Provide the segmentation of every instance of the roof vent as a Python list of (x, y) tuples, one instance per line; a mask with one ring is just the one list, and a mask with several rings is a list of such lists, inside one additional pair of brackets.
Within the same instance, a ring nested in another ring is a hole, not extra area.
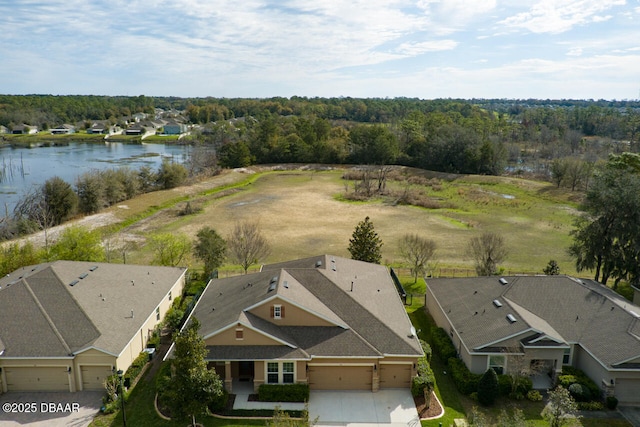
[(276, 283), (274, 282), (272, 282), (269, 287), (268, 290), (268, 292), (274, 291), (276, 287)]
[(88, 273), (84, 273), (80, 275), (79, 278), (79, 279), (83, 279), (87, 277), (88, 275)]
[(273, 276), (270, 281), (271, 285), (273, 283), (276, 283), (278, 280), (278, 276)]
[(504, 278), (500, 278), (499, 281), (502, 285), (507, 285), (508, 283), (508, 281)]
[(288, 288), (287, 289), (289, 288), (288, 281), (284, 281), (283, 284), (284, 288)]
[(94, 271), (98, 269), (98, 266), (94, 266), (88, 269), (91, 271)]
[(315, 267), (318, 268), (322, 266), (322, 260), (318, 260), (317, 262), (316, 260)]
[(78, 282), (79, 284), (79, 280), (76, 280), (72, 281), (70, 284), (69, 282), (69, 286), (73, 286), (72, 287), (76, 285)]
[(506, 317), (509, 322), (511, 323), (515, 323), (517, 320), (512, 314), (508, 314)]
[(502, 307), (502, 303), (499, 300), (495, 299), (493, 301), (494, 306), (498, 308)]

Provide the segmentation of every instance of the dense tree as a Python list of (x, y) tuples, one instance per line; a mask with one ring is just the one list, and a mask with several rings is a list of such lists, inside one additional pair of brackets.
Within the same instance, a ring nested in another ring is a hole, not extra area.
[(241, 265), (246, 275), (249, 267), (270, 254), (270, 247), (266, 238), (262, 234), (258, 222), (245, 221), (236, 223), (230, 235), (228, 236), (227, 241), (230, 257), (237, 263)]
[(62, 223), (67, 220), (75, 214), (78, 204), (78, 198), (71, 185), (60, 178), (56, 176), (46, 181), (42, 190), (44, 197), (45, 206), (49, 213), (52, 221), (52, 225), (57, 225)]
[(102, 246), (100, 233), (95, 230), (90, 230), (81, 226), (74, 225), (65, 228), (61, 233), (58, 239), (52, 246), (50, 251), (49, 258), (55, 260), (90, 261), (98, 262), (105, 260), (105, 252)]
[(381, 249), (383, 244), (374, 228), (375, 227), (368, 216), (356, 226), (349, 243), (348, 249), (352, 259), (379, 264), (382, 258)]
[(495, 233), (484, 233), (480, 236), (473, 237), (469, 242), (467, 246), (467, 253), (474, 261), (476, 272), (479, 276), (489, 276), (497, 273), (497, 265), (505, 259), (508, 252), (503, 237)]
[(208, 369), (206, 358), (208, 352), (205, 342), (199, 333), (200, 323), (194, 316), (186, 327), (175, 337), (174, 357), (172, 361), (172, 376), (163, 393), (164, 401), (170, 406), (172, 417), (179, 418), (186, 416), (191, 417), (191, 426), (196, 427), (196, 417), (206, 413), (208, 406), (223, 394), (223, 386), (222, 381), (213, 369)]
[(429, 262), (433, 261), (437, 246), (435, 241), (421, 237), (416, 234), (405, 234), (400, 243), (400, 252), (402, 257), (409, 266), (415, 282), (416, 284), (418, 276), (425, 273)]
[(150, 236), (149, 240), (149, 245), (154, 255), (152, 263), (156, 265), (171, 266), (178, 266), (185, 261), (185, 258), (191, 249), (191, 242), (185, 234), (177, 233), (161, 233)]
[(97, 212), (107, 205), (104, 196), (104, 181), (101, 179), (99, 171), (89, 171), (91, 172), (86, 172), (79, 176), (76, 181), (76, 194), (77, 192), (79, 202), (78, 207), (79, 211), (85, 214), (91, 214)]
[(197, 231), (197, 238), (193, 248), (194, 256), (204, 262), (204, 273), (205, 277), (210, 277), (212, 273), (222, 265), (226, 256), (227, 246), (223, 238), (212, 228), (206, 226)]
[(352, 156), (353, 161), (359, 164), (378, 165), (393, 164), (398, 156), (398, 143), (396, 138), (387, 126), (379, 125), (359, 125), (350, 130), (350, 141), (353, 147)]
[(235, 142), (226, 144), (220, 147), (218, 154), (220, 166), (224, 168), (239, 168), (251, 165), (252, 161), (251, 153), (248, 146), (243, 142)]
[(23, 267), (36, 264), (40, 262), (40, 259), (38, 254), (31, 243), (27, 242), (22, 245), (15, 243), (2, 245), (0, 252), (0, 276), (3, 277)]
[(181, 164), (172, 162), (166, 159), (162, 163), (158, 171), (156, 179), (159, 187), (163, 189), (169, 189), (177, 187), (183, 184), (187, 177), (187, 169)]

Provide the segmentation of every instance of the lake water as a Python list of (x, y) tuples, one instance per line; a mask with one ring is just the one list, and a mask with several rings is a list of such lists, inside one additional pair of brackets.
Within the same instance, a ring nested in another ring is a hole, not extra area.
[(66, 146), (60, 146), (29, 148), (0, 146), (0, 218), (11, 214), (17, 202), (33, 187), (42, 185), (50, 178), (57, 176), (74, 186), (77, 177), (88, 171), (122, 167), (126, 166), (132, 169), (138, 169), (143, 166), (150, 166), (155, 172), (165, 157), (179, 163), (185, 163), (191, 147), (159, 144), (85, 143), (71, 143)]

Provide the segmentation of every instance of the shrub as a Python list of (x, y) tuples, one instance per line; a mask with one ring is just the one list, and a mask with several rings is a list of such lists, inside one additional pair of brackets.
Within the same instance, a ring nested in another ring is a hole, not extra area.
[(438, 328), (432, 331), (432, 340), (433, 348), (434, 352), (438, 355), (443, 362), (447, 363), (448, 360), (457, 356), (457, 352), (449, 336), (446, 331), (442, 328)]
[(525, 397), (525, 395), (523, 393), (519, 392), (516, 391), (516, 392), (509, 393), (509, 397), (510, 399), (519, 401), (524, 399)]
[(611, 410), (615, 410), (618, 404), (618, 399), (614, 396), (607, 396), (607, 398), (605, 400), (606, 407)]
[[(563, 369), (563, 374), (559, 378), (567, 376), (572, 377), (574, 381), (563, 387), (567, 388), (573, 383), (579, 383), (588, 389), (591, 397), (594, 398), (600, 398), (602, 392), (598, 385), (581, 370), (570, 366), (564, 366)], [(570, 378), (565, 378), (564, 381), (566, 382), (570, 380)]]
[(218, 413), (226, 409), (227, 403), (229, 398), (229, 394), (227, 390), (223, 388), (223, 392), (212, 401), (209, 406), (209, 410), (214, 413)]
[(469, 395), (473, 392), (478, 390), (478, 385), (481, 375), (471, 373), (463, 362), (457, 358), (450, 358), (448, 361), (449, 368), (451, 372), (452, 378), (455, 385), (459, 392), (465, 395)]
[(505, 374), (498, 375), (499, 392), (501, 396), (508, 396), (511, 391), (512, 391), (512, 380), (510, 376)]
[(602, 402), (594, 401), (590, 401), (586, 402), (578, 402), (577, 405), (579, 410), (586, 411), (600, 411), (604, 410), (604, 405)]
[(431, 361), (432, 353), (432, 349), (430, 345), (425, 341), (421, 339), (419, 341), (425, 355), (426, 361), (429, 362)]
[(543, 398), (541, 394), (538, 390), (530, 390), (527, 394), (527, 398), (529, 401), (536, 402), (542, 401)]
[(426, 355), (418, 359), (417, 368), (417, 376), (413, 378), (412, 382), (411, 391), (414, 397), (422, 396), (425, 389), (431, 390), (435, 388), (435, 377), (426, 356), (428, 350), (430, 350), (430, 346), (422, 340), (419, 340)]
[(576, 376), (572, 375), (560, 375), (558, 378), (558, 384), (564, 387), (564, 388), (568, 388), (571, 385), (578, 382)]
[(533, 383), (531, 379), (527, 377), (522, 377), (518, 379), (518, 385), (516, 391), (524, 395), (525, 395), (530, 391), (531, 391), (533, 387)]
[(258, 393), (259, 401), (278, 402), (306, 402), (309, 398), (309, 388), (308, 384), (263, 384), (259, 386)]
[(129, 367), (124, 375), (124, 379), (128, 384), (132, 384), (132, 383), (138, 376), (142, 370), (149, 360), (149, 354), (145, 352), (141, 352), (132, 363)]
[(483, 405), (487, 406), (492, 405), (495, 401), (499, 394), (499, 389), (498, 378), (496, 372), (490, 367), (481, 377), (478, 383), (478, 401)]
[(591, 395), (588, 388), (579, 383), (575, 383), (570, 385), (568, 389), (574, 399), (578, 402), (587, 402), (591, 399)]

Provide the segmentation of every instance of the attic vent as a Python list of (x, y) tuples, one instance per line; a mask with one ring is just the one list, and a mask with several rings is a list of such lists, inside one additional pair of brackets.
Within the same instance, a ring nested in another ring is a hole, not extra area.
[(100, 267), (96, 266), (94, 266), (88, 269), (93, 272), (94, 271), (98, 269)]
[(79, 278), (79, 279), (83, 279), (87, 277), (88, 275), (88, 273), (84, 273), (80, 275)]
[(318, 268), (322, 266), (322, 260), (318, 260), (317, 262), (316, 260), (315, 267)]
[(277, 282), (278, 280), (278, 276), (275, 276), (271, 278), (270, 283), (272, 284)]
[(508, 314), (506, 317), (509, 322), (511, 323), (515, 323), (517, 320), (512, 314)]
[(287, 288), (288, 290), (289, 286), (288, 281), (284, 281), (283, 284), (284, 288)]
[(69, 286), (75, 286), (78, 282), (79, 284), (79, 280), (76, 280), (72, 281), (70, 284), (69, 282)]
[(508, 281), (504, 278), (500, 278), (499, 281), (502, 285), (507, 285), (508, 283)]
[(498, 308), (502, 307), (502, 303), (499, 300), (495, 299), (493, 301), (494, 306)]
[(276, 283), (274, 282), (272, 282), (269, 287), (268, 290), (268, 292), (274, 291), (276, 288)]

